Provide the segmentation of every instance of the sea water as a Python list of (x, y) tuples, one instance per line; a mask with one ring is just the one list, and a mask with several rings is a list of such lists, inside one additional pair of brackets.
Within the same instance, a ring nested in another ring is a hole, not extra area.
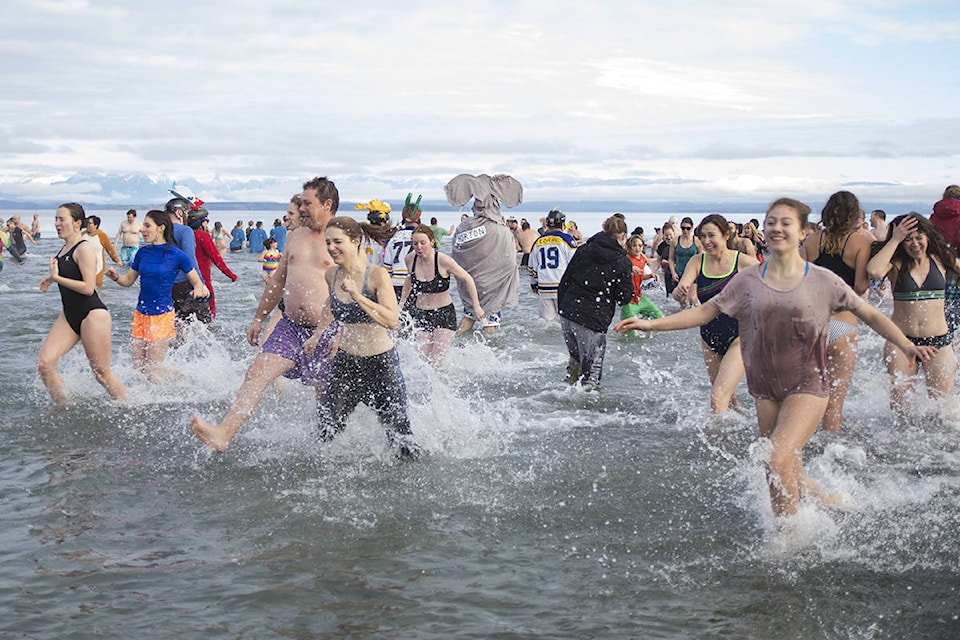
[[(61, 307), (55, 286), (45, 295), (36, 288), (60, 242), (47, 231), (21, 268), (8, 258), (0, 275), (0, 468), (1, 638), (535, 638), (960, 638), (960, 427), (955, 398), (936, 403), (917, 396), (913, 418), (898, 423), (888, 407), (888, 380), (880, 361), (882, 341), (867, 329), (860, 331), (860, 357), (840, 433), (817, 433), (805, 450), (807, 469), (825, 488), (847, 496), (840, 511), (806, 505), (789, 522), (775, 522), (770, 511), (752, 401), (740, 385), (741, 410), (717, 418), (709, 415), (709, 389), (696, 330), (627, 338), (610, 334), (601, 392), (588, 394), (563, 382), (567, 357), (558, 327), (539, 322), (536, 301), (523, 285), (519, 306), (506, 310), (499, 335), (458, 338), (442, 372), (426, 366), (411, 343), (398, 341), (414, 433), (428, 454), (416, 463), (394, 460), (372, 411), (361, 407), (332, 444), (317, 441), (313, 391), (285, 379), (274, 385), (226, 454), (214, 454), (191, 436), (187, 422), (194, 411), (208, 419), (223, 417), (256, 353), (243, 338), (262, 290), (260, 266), (249, 252), (226, 257), (240, 279), (232, 284), (214, 270), (219, 315), (213, 327), (189, 331), (167, 356), (179, 373), (176, 384), (150, 385), (130, 366), (129, 334), (137, 291), (105, 282), (103, 297), (113, 316), (114, 370), (129, 387), (129, 404), (113, 403), (94, 380), (79, 346), (59, 364), (75, 403), (54, 409), (35, 374), (36, 353)], [(679, 308), (660, 289), (648, 294), (668, 314)], [(599, 226), (600, 215), (580, 226), (587, 235)], [(122, 211), (104, 230), (114, 234)]]

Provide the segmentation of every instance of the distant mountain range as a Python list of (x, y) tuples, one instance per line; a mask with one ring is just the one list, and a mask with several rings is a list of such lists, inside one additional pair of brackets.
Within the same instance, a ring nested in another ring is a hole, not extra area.
[[(68, 178), (46, 181), (0, 182), (0, 209), (51, 209), (64, 201), (77, 201), (92, 209), (144, 209), (158, 206), (170, 198), (168, 190), (175, 182), (164, 174), (154, 178), (142, 174), (87, 173), (74, 174)], [(566, 212), (709, 213), (762, 213), (770, 203), (764, 201), (748, 202), (640, 201), (595, 199), (580, 200), (529, 201), (505, 212), (546, 214), (550, 209), (558, 208)], [(288, 201), (275, 199), (275, 193), (295, 193), (301, 184), (297, 181), (276, 179), (231, 181), (216, 177), (210, 181), (203, 182), (190, 178), (176, 181), (177, 185), (184, 185), (206, 201), (205, 206), (211, 210), (257, 210), (285, 208)], [(930, 203), (899, 203), (879, 204), (886, 211), (899, 213), (911, 210), (929, 214)], [(452, 208), (445, 200), (424, 200), (421, 204), (424, 211), (448, 212)], [(353, 202), (343, 201), (341, 211), (353, 210)], [(820, 202), (822, 195), (807, 197), (806, 202)]]

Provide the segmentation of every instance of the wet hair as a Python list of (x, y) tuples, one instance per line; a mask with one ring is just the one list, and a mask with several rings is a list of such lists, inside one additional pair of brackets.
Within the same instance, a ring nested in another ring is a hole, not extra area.
[(135, 209), (129, 209), (126, 214), (127, 215), (131, 215), (135, 217), (137, 216), (137, 210)]
[(432, 246), (436, 249), (436, 239), (432, 229), (428, 226), (423, 224), (418, 224), (413, 230), (411, 235), (419, 233), (426, 235), (430, 240)]
[(956, 199), (960, 199), (960, 186), (956, 185), (949, 185), (945, 190), (943, 196), (944, 199), (949, 198)]
[(303, 184), (303, 190), (311, 189), (316, 191), (318, 199), (321, 203), (331, 199), (331, 213), (336, 214), (339, 206), (339, 193), (334, 182), (329, 180), (325, 177), (316, 177)]
[(326, 229), (334, 228), (339, 230), (346, 234), (352, 241), (361, 239), (363, 236), (363, 230), (359, 223), (352, 218), (347, 216), (337, 216), (330, 219), (326, 226)]
[(438, 223), (437, 218), (435, 217), (431, 217), (430, 222), (431, 225), (437, 225)]
[[(891, 240), (895, 227), (902, 223), (905, 218), (912, 217), (919, 221), (916, 230), (927, 238), (927, 247), (926, 254), (937, 259), (943, 267), (947, 278), (960, 278), (960, 273), (956, 266), (956, 252), (951, 248), (942, 234), (928, 219), (916, 212), (906, 214), (895, 217), (888, 227), (886, 241), (872, 243), (872, 256)], [(890, 261), (899, 261), (900, 265), (898, 269), (897, 284), (899, 285), (904, 280), (916, 263), (906, 250), (902, 241), (897, 247)]]
[(263, 245), (264, 249), (269, 249), (275, 246), (277, 241), (273, 238), (267, 237), (269, 238), (264, 239), (263, 241)]
[(848, 191), (839, 191), (830, 196), (821, 213), (821, 222), (823, 229), (821, 248), (822, 253), (837, 255), (841, 252), (846, 238), (859, 227), (862, 219), (859, 202), (855, 195)]
[(99, 216), (91, 215), (86, 217), (84, 224), (88, 222), (92, 221), (95, 227), (98, 228), (100, 227), (101, 220)]
[(695, 236), (702, 239), (705, 225), (710, 224), (717, 228), (726, 241), (726, 245), (729, 249), (733, 239), (733, 234), (731, 225), (721, 214), (709, 214), (701, 220), (700, 224), (695, 228), (694, 232)]
[(880, 209), (876, 209), (871, 212), (871, 216), (875, 215), (882, 220), (886, 220), (886, 215), (885, 211)]
[(217, 230), (221, 230), (222, 228), (222, 223), (219, 221), (215, 221), (214, 225), (214, 229)]
[(811, 210), (809, 206), (798, 200), (787, 197), (782, 197), (772, 202), (765, 213), (769, 214), (775, 207), (784, 206), (794, 209), (797, 214), (801, 228), (806, 227)]
[[(63, 208), (69, 211), (72, 218), (75, 222), (81, 222), (82, 225), (86, 217), (83, 207), (79, 203), (73, 202), (60, 204), (57, 208)], [(8, 222), (13, 221), (12, 217)]]
[(605, 235), (614, 237), (627, 233), (627, 227), (624, 218), (614, 215), (604, 220), (602, 227), (603, 232)]
[(149, 210), (145, 217), (151, 219), (157, 227), (163, 227), (163, 235), (165, 244), (170, 245), (175, 243), (173, 232), (173, 225), (169, 212), (158, 210)]

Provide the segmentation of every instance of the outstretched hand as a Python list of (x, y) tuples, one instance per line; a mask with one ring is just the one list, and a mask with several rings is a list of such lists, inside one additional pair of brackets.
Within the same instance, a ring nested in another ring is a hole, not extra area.
[(645, 332), (650, 331), (650, 322), (651, 321), (637, 317), (629, 318), (621, 321), (614, 326), (614, 331), (621, 333), (627, 333), (633, 330), (637, 330)]

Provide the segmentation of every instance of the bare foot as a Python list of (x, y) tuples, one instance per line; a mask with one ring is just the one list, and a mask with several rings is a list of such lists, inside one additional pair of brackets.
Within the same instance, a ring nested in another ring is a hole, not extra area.
[(226, 451), (232, 438), (227, 435), (225, 430), (218, 425), (212, 425), (203, 421), (194, 413), (190, 419), (190, 427), (195, 436), (201, 441), (221, 453)]

